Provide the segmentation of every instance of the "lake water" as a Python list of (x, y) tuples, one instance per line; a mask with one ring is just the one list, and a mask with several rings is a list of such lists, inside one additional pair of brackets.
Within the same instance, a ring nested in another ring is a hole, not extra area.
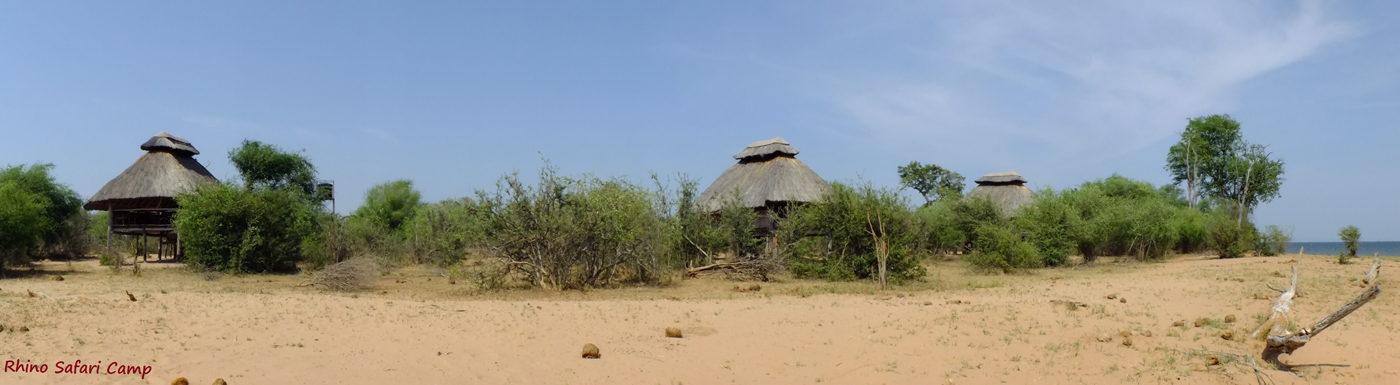
[[(1305, 254), (1335, 255), (1345, 250), (1343, 242), (1291, 242), (1287, 248), (1286, 253), (1297, 253), (1300, 247), (1303, 247)], [(1400, 256), (1400, 242), (1371, 242), (1361, 241), (1356, 256), (1370, 256), (1378, 252), (1383, 256)]]

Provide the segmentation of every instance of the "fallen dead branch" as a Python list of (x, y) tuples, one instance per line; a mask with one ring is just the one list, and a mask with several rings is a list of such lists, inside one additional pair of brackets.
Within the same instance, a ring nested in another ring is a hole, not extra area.
[(747, 257), (740, 257), (736, 261), (719, 263), (693, 268), (687, 270), (687, 276), (693, 278), (701, 274), (707, 274), (719, 272), (727, 272), (736, 273), (752, 279), (767, 281), (769, 275), (777, 272), (782, 268), (781, 263), (774, 258), (755, 256), (749, 256)]
[(1368, 278), (1371, 282), (1370, 287), (1337, 310), (1321, 319), (1311, 326), (1294, 331), (1288, 331), (1288, 314), (1297, 289), (1298, 277), (1297, 265), (1293, 267), (1290, 289), (1281, 292), (1268, 320), (1254, 332), (1255, 339), (1265, 335), (1266, 346), (1261, 354), (1261, 359), (1287, 371), (1289, 366), (1280, 362), (1278, 357), (1283, 354), (1290, 354), (1302, 347), (1313, 337), (1320, 333), (1378, 296), (1380, 289), (1378, 282), (1379, 266), (1378, 260), (1373, 264), (1372, 273), (1368, 273)]

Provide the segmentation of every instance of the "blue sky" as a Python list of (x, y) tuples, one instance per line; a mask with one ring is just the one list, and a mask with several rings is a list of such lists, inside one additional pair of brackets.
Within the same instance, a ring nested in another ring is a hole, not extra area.
[(566, 174), (590, 173), (644, 180), (650, 173), (691, 175), (707, 186), (747, 143), (781, 135), (803, 152), (799, 158), (828, 180), (896, 185), (895, 168), (912, 160), (943, 165), (973, 179), (985, 173), (1016, 170), (1038, 187), (1067, 187), (1115, 173), (1159, 184), (1170, 181), (1163, 167), (1167, 148), (1190, 117), (1228, 112), (1242, 123), (1247, 140), (1265, 145), (1287, 164), (1282, 197), (1257, 209), (1255, 222), (1293, 227), (1297, 241), (1335, 241), (1337, 229), (1350, 223), (1363, 229), (1363, 240), (1400, 240), (1400, 178), (1394, 177), (1400, 97), (1400, 2), (1232, 1), (699, 2), (87, 2), (3, 2), (0, 23), (0, 164), (54, 163), (59, 179), (88, 197), (140, 156), (139, 144), (162, 130), (190, 139), (204, 154), (198, 157), (220, 179), (236, 176), (225, 152), (247, 138), (306, 152), (324, 177), (338, 181), (341, 213), (354, 209), (371, 184), (410, 178), (429, 201), (466, 196), (514, 170), (533, 176), (547, 157)]

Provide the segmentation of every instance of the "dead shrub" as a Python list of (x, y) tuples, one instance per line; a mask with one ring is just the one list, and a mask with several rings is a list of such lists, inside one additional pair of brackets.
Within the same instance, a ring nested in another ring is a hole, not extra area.
[(309, 285), (315, 286), (334, 291), (357, 291), (367, 288), (372, 285), (378, 274), (378, 266), (372, 258), (364, 257), (358, 257), (334, 264), (312, 275)]

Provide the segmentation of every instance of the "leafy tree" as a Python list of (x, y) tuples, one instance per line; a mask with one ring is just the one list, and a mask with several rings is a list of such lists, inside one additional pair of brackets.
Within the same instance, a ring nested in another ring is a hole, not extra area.
[(310, 197), (315, 193), (315, 168), (305, 156), (284, 151), (278, 147), (257, 141), (244, 140), (240, 147), (230, 150), (229, 155), (230, 160), (238, 171), (248, 189), (261, 187), (274, 189), (294, 188)]
[(411, 220), (420, 205), (421, 193), (413, 188), (412, 181), (406, 180), (397, 180), (379, 184), (371, 188), (366, 194), (365, 204), (358, 208), (355, 213), (356, 216), (369, 219), (391, 230), (397, 230), (405, 223)]
[(1239, 123), (1228, 115), (1212, 115), (1192, 119), (1182, 134), (1180, 141), (1169, 149), (1166, 168), (1172, 175), (1174, 182), (1187, 184), (1188, 205), (1194, 208), (1204, 195), (1214, 196), (1231, 202), (1237, 210), (1236, 217), (1237, 226), (1242, 226), (1251, 209), (1261, 203), (1266, 203), (1279, 196), (1284, 172), (1282, 160), (1274, 159), (1265, 146), (1247, 143), (1243, 138)]
[(46, 216), (44, 197), (21, 188), (18, 183), (11, 181), (0, 181), (0, 271), (9, 266), (28, 263), (30, 257), (38, 251), (43, 242), (44, 230), (49, 225), (49, 220)]
[[(0, 169), (0, 183), (11, 183), (17, 188), (39, 196), (46, 220), (40, 223), (33, 223), (41, 233), (41, 243), (50, 249), (69, 244), (68, 240), (76, 236), (84, 236), (85, 218), (81, 221), (74, 221), (75, 217), (87, 215), (82, 209), (83, 199), (69, 187), (56, 181), (51, 172), (54, 166), (50, 164), (40, 164), (31, 166), (16, 166)], [(80, 222), (83, 227), (75, 228), (69, 222)], [(64, 250), (70, 252), (82, 252), (86, 250)]]
[(1344, 244), (1345, 247), (1348, 252), (1348, 256), (1354, 257), (1359, 247), (1359, 240), (1361, 236), (1359, 229), (1355, 226), (1349, 226), (1351, 225), (1341, 228), (1338, 234)]
[(916, 161), (907, 165), (898, 167), (898, 171), (901, 179), (901, 186), (914, 189), (926, 200), (925, 205), (946, 197), (953, 197), (960, 196), (964, 186), (964, 177), (957, 173), (933, 164), (924, 165)]

